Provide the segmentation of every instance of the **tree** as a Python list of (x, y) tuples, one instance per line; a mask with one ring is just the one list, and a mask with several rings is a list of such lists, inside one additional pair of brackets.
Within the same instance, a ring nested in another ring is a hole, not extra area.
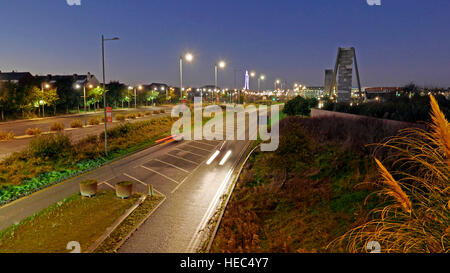
[(110, 105), (117, 105), (117, 103), (123, 102), (124, 93), (127, 88), (125, 85), (120, 83), (116, 81), (112, 82), (110, 82), (106, 87), (108, 91), (108, 93), (107, 100)]
[(0, 98), (1, 116), (1, 120), (3, 120), (5, 119), (4, 112), (5, 107), (8, 102), (10, 98), (10, 92), (11, 94), (9, 87), (7, 83), (0, 83)]
[(61, 78), (63, 79), (58, 79), (54, 85), (56, 87), (59, 100), (55, 103), (54, 107), (58, 107), (59, 109), (63, 108), (67, 114), (69, 111), (69, 109), (73, 109), (74, 107), (78, 107), (80, 103), (82, 95), (82, 89), (77, 91), (74, 87), (74, 82), (73, 78)]
[(316, 107), (318, 103), (317, 99), (313, 98), (309, 99), (306, 99), (300, 96), (297, 96), (297, 97), (287, 102), (283, 110), (284, 113), (290, 115), (298, 115), (309, 116), (312, 108)]
[(88, 96), (92, 99), (89, 100), (91, 101), (95, 104), (93, 105), (97, 104), (98, 108), (99, 103), (101, 100), (103, 96), (104, 90), (102, 87), (96, 87), (92, 89), (88, 92)]
[(56, 115), (56, 104), (59, 99), (58, 93), (56, 88), (51, 88), (53, 89), (45, 90), (43, 93), (43, 105), (46, 105), (53, 106), (54, 110), (54, 115)]
[(40, 108), (40, 106), (42, 102), (42, 92), (38, 87), (34, 86), (26, 86), (21, 93), (24, 95), (20, 97), (19, 106), (22, 112), (22, 116), (24, 117), (24, 114), (25, 110), (32, 110), (36, 108)]
[(146, 97), (146, 101), (152, 101), (152, 103), (158, 98), (160, 93), (157, 91), (149, 91), (148, 93), (147, 91)]

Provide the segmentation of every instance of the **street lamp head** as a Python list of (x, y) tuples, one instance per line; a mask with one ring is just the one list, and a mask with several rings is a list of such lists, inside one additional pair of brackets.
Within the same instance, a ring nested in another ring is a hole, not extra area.
[(76, 84), (75, 87), (76, 89), (80, 89), (82, 87), (78, 84)]
[(218, 64), (221, 69), (222, 67), (222, 69), (226, 67), (226, 62), (224, 61), (220, 61)]
[(187, 53), (185, 56), (185, 60), (189, 62), (193, 61), (194, 57), (191, 53)]
[(93, 88), (93, 86), (94, 85), (90, 84), (89, 83), (88, 88)]
[(280, 80), (278, 78), (276, 81), (277, 84), (280, 84)]
[(260, 78), (261, 80), (265, 80), (265, 75), (261, 75)]
[(251, 72), (250, 75), (251, 77), (255, 77), (256, 75), (256, 73), (255, 72)]
[(142, 90), (143, 88), (143, 86), (141, 84), (139, 87), (138, 85), (138, 90)]
[(44, 86), (46, 89), (50, 88), (50, 85), (49, 84), (45, 84)]

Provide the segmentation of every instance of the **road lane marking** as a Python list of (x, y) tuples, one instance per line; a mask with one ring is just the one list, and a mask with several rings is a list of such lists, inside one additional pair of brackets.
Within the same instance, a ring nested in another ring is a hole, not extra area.
[(181, 157), (173, 155), (168, 153), (167, 155), (178, 159), (183, 160), (190, 163), (197, 165), (200, 163), (196, 162), (195, 162)]
[(177, 184), (178, 184), (180, 183), (175, 180), (159, 172), (149, 168), (145, 166), (141, 165), (140, 167), (141, 167), (147, 170), (155, 173), (173, 182)]
[(191, 173), (189, 171), (177, 166), (167, 162), (163, 161), (159, 159), (153, 159), (153, 161), (158, 161), (162, 163), (173, 167), (187, 173)]
[(136, 178), (126, 173), (123, 173), (123, 175), (128, 177), (129, 178), (138, 182), (146, 186), (149, 185)]
[(100, 182), (99, 186), (103, 184), (107, 185), (108, 186), (113, 189), (115, 189), (115, 187), (111, 185), (107, 182), (106, 181), (101, 183)]
[(194, 153), (189, 151), (183, 150), (179, 148), (174, 148), (177, 150), (178, 150), (192, 154), (203, 158), (204, 157), (206, 156), (204, 155), (202, 155)]
[[(123, 174), (131, 179), (132, 179), (146, 186), (151, 185), (149, 184), (148, 184), (132, 176), (125, 173), (123, 173)], [(166, 197), (165, 195), (154, 188), (152, 189), (160, 195), (164, 197)]]
[(194, 141), (194, 142), (199, 144), (211, 146), (215, 148), (217, 145), (213, 145), (213, 144), (206, 143), (199, 141)]
[(202, 150), (207, 152), (211, 152), (211, 150), (206, 150), (208, 149), (201, 148), (191, 145), (189, 144), (191, 143), (186, 143), (188, 144), (184, 144), (186, 145), (196, 149)]
[[(171, 194), (172, 194), (177, 191), (179, 187), (185, 183), (185, 181), (187, 181), (202, 165), (203, 167), (203, 164), (207, 161), (205, 160), (201, 162), (191, 173), (180, 182), (180, 184), (175, 187), (171, 192)], [(220, 143), (216, 146), (217, 147)], [(178, 149), (177, 147), (176, 149)]]

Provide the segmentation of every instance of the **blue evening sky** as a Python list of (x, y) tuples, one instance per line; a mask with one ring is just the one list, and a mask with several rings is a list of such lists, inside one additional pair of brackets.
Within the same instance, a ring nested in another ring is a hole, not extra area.
[(356, 46), (363, 86), (400, 85), (413, 81), (421, 85), (450, 86), (450, 0), (381, 0), (382, 6), (368, 6), (365, 0), (135, 0), (82, 0), (82, 6), (68, 6), (65, 0), (2, 0), (0, 4), (0, 71), (29, 71), (35, 74), (67, 74), (92, 72), (100, 78), (101, 64), (100, 35), (119, 36), (121, 40), (106, 43), (107, 80), (118, 80), (132, 84), (164, 82), (178, 86), (178, 58), (183, 52), (190, 51), (195, 54), (194, 63), (184, 65), (184, 84), (197, 86), (214, 82), (213, 64), (222, 58), (228, 62), (227, 68), (219, 73), (219, 85), (233, 88), (234, 69), (254, 70), (267, 75), (266, 87), (273, 86), (274, 78), (281, 78), (290, 83), (295, 81), (310, 85), (323, 85), (323, 70), (333, 67), (338, 47)]

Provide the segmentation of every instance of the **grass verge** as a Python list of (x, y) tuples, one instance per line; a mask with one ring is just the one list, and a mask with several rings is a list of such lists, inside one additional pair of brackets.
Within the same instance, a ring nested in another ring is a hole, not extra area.
[(120, 216), (137, 201), (138, 196), (133, 196), (133, 198), (123, 200), (116, 197), (114, 191), (101, 191), (98, 195), (92, 198), (86, 198), (76, 194), (36, 214), (5, 230), (0, 233), (0, 253), (66, 253), (70, 251), (66, 249), (68, 242), (75, 241), (80, 243), (82, 251), (86, 249), (112, 225), (116, 219)]

